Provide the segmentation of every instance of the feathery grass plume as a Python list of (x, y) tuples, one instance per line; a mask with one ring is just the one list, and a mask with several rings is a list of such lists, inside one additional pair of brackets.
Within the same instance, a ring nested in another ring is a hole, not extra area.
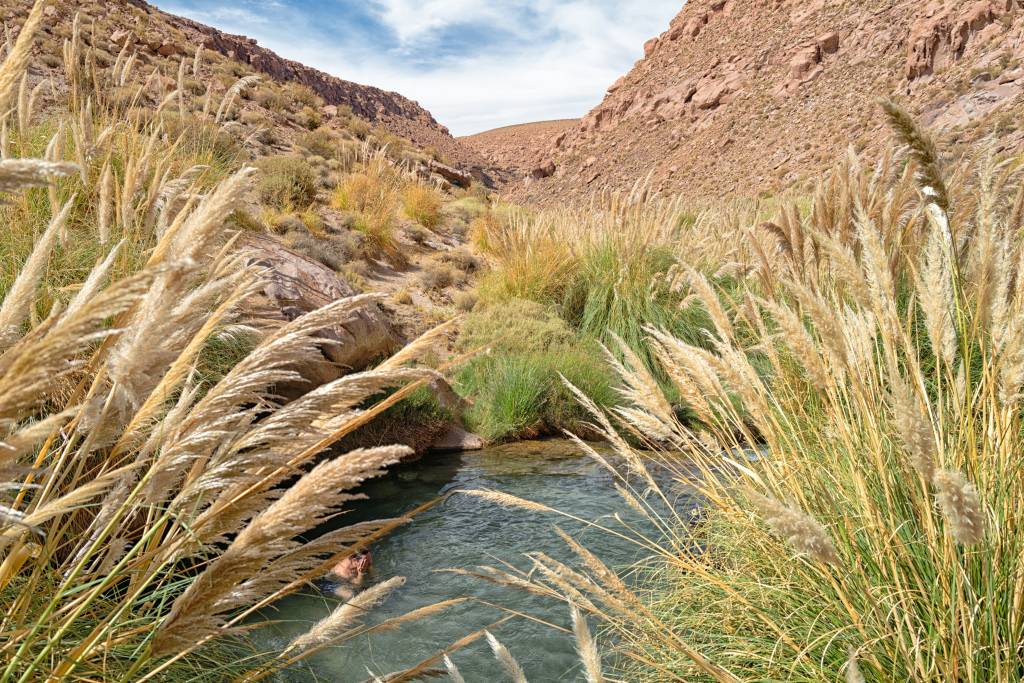
[(646, 421), (645, 426), (653, 431), (652, 436), (659, 439), (671, 440), (674, 433), (672, 428), (675, 423), (675, 413), (666, 399), (657, 382), (642, 360), (622, 338), (615, 334), (611, 334), (624, 360), (620, 362), (617, 357), (606, 348), (602, 346), (606, 359), (625, 384), (618, 390), (625, 400), (648, 412), (653, 419)]
[(2, 159), (0, 163), (0, 192), (10, 193), (31, 187), (46, 186), (53, 178), (66, 177), (76, 174), (80, 168), (74, 162), (54, 161), (43, 159)]
[(882, 100), (881, 106), (887, 117), (890, 125), (910, 151), (912, 157), (917, 165), (917, 180), (928, 202), (935, 204), (944, 211), (948, 213), (950, 206), (949, 194), (945, 181), (937, 148), (931, 136), (918, 126), (910, 115), (892, 100)]
[(445, 654), (443, 661), (452, 683), (466, 683), (459, 670), (449, 656)]
[(817, 345), (800, 318), (788, 305), (770, 300), (761, 300), (761, 306), (768, 310), (779, 325), (782, 339), (789, 347), (795, 359), (800, 363), (812, 385), (822, 391), (831, 385), (831, 378)]
[(344, 630), (363, 617), (374, 607), (382, 602), (395, 590), (404, 584), (406, 580), (404, 577), (394, 577), (386, 581), (371, 586), (337, 608), (329, 615), (313, 626), (310, 631), (293, 640), (285, 649), (282, 655), (297, 651), (301, 652), (326, 645), (341, 635)]
[(538, 512), (553, 512), (553, 509), (547, 506), (508, 494), (497, 491), (486, 489), (459, 490), (458, 494), (465, 495), (479, 498), (493, 502), (505, 507), (515, 507)]
[(16, 40), (0, 66), (0, 112), (6, 113), (9, 109), (29, 62), (35, 37), (43, 21), (45, 8), (49, 4), (49, 0), (38, 0), (34, 3)]
[(959, 472), (947, 470), (940, 470), (935, 473), (933, 481), (936, 491), (936, 496), (943, 514), (955, 539), (963, 545), (974, 545), (983, 542), (985, 532), (984, 511), (976, 487)]
[(505, 645), (503, 645), (490, 631), (486, 631), (486, 638), (496, 659), (506, 671), (513, 683), (528, 683), (524, 672), (519, 664)]
[[(287, 560), (297, 552), (301, 552), (301, 543), (295, 540), (296, 535), (323, 522), (344, 502), (353, 499), (347, 492), (366, 479), (383, 474), (383, 469), (412, 453), (408, 447), (395, 446), (358, 450), (320, 464), (303, 477), (248, 524), (222, 554), (207, 567), (173, 604), (170, 612), (159, 628), (152, 647), (160, 657), (223, 629), (226, 623), (226, 613), (270, 595), (294, 575), (296, 568)], [(203, 528), (204, 517), (199, 517), (195, 523), (201, 533), (210, 533)]]
[(823, 564), (830, 565), (839, 565), (840, 561), (835, 545), (825, 528), (816, 520), (801, 510), (784, 504), (773, 498), (750, 492), (748, 499), (772, 530), (800, 552)]
[(851, 647), (849, 650), (849, 655), (845, 675), (846, 683), (865, 683), (865, 679), (860, 670), (857, 652)]
[(224, 117), (228, 114), (240, 92), (257, 83), (262, 79), (257, 75), (253, 74), (241, 78), (232, 85), (225, 94), (217, 111), (215, 117), (215, 122), (220, 123)]
[(926, 327), (933, 348), (942, 359), (951, 367), (955, 359), (956, 349), (956, 333), (953, 317), (953, 308), (954, 304), (950, 246), (942, 232), (936, 227), (930, 236), (921, 273), (919, 277), (917, 287), (921, 309), (925, 315)]
[(36, 243), (31, 254), (13, 283), (5, 294), (3, 301), (0, 305), (0, 350), (5, 348), (18, 336), (18, 327), (27, 319), (36, 289), (43, 277), (49, 258), (57, 237), (63, 228), (74, 204), (73, 197), (54, 217)]
[(909, 385), (900, 377), (893, 377), (890, 402), (897, 434), (909, 455), (913, 467), (927, 482), (931, 481), (934, 474), (937, 449), (931, 419), (927, 411), (922, 408), (918, 399)]
[(595, 639), (591, 635), (586, 619), (575, 605), (570, 605), (570, 611), (577, 649), (585, 672), (587, 683), (604, 683), (604, 678), (601, 665), (600, 656)]

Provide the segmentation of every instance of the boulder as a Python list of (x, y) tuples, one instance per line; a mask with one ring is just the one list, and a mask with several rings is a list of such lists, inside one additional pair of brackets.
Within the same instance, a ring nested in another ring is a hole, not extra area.
[(839, 50), (840, 42), (840, 37), (838, 33), (833, 31), (821, 35), (816, 38), (816, 44), (819, 49), (821, 54), (833, 54)]
[(130, 41), (134, 37), (132, 32), (124, 29), (117, 29), (110, 36), (110, 41), (120, 48)]
[(447, 165), (435, 160), (430, 160), (429, 165), (430, 171), (439, 175), (452, 184), (463, 188), (467, 188), (471, 186), (473, 181), (472, 175), (464, 171)]
[(818, 44), (802, 45), (791, 59), (789, 65), (789, 75), (792, 80), (801, 81), (807, 77), (821, 61), (821, 50)]
[(536, 180), (547, 178), (555, 174), (556, 168), (554, 161), (548, 160), (547, 162), (533, 169), (530, 173), (530, 177)]
[(485, 442), (483, 438), (478, 435), (469, 432), (457, 425), (452, 425), (439, 439), (430, 446), (430, 451), (441, 452), (458, 452), (482, 450), (485, 446)]
[[(247, 264), (262, 269), (263, 286), (259, 295), (247, 303), (250, 312), (263, 319), (289, 321), (339, 299), (353, 296), (359, 293), (334, 271), (322, 264), (287, 248), (269, 236), (244, 234), (239, 245)], [(373, 361), (391, 352), (397, 345), (397, 338), (388, 319), (376, 303), (363, 307), (335, 325), (322, 331), (321, 336), (328, 342), (322, 346), (323, 362), (304, 364), (296, 370), (306, 379), (305, 385), (278, 388), (285, 397), (294, 397), (324, 383), (366, 367)]]
[(700, 81), (692, 96), (691, 100), (696, 108), (700, 110), (712, 109), (718, 107), (727, 96), (737, 91), (742, 83), (743, 77), (737, 72), (731, 71), (719, 77), (707, 76)]

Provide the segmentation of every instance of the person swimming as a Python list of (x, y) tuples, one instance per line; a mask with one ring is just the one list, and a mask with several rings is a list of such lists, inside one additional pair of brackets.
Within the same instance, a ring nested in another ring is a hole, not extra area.
[(364, 584), (372, 567), (372, 556), (369, 550), (364, 549), (345, 558), (335, 565), (330, 572), (327, 587), (329, 591), (344, 599), (351, 599)]

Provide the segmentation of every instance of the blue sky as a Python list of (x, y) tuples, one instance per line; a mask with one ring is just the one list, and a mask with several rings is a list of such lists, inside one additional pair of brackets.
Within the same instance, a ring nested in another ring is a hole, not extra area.
[(347, 79), (397, 91), (421, 103), (458, 136), (514, 123), (581, 116), (602, 100), (606, 88), (641, 58), (643, 42), (665, 30), (684, 0), (253, 0), (230, 2), (209, 0), (155, 0), (162, 9), (206, 23), (228, 32), (246, 34), (277, 53)]

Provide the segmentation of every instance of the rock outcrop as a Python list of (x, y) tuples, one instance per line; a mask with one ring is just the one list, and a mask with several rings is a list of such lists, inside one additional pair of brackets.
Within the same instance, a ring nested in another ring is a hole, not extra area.
[[(339, 299), (353, 296), (358, 293), (335, 272), (321, 263), (289, 249), (273, 238), (264, 235), (246, 234), (239, 244), (249, 265), (261, 269), (263, 285), (261, 294), (248, 304), (253, 317), (269, 320), (289, 321)], [(323, 362), (305, 364), (296, 370), (309, 382), (302, 386), (278, 387), (283, 396), (298, 395), (350, 372), (364, 369), (372, 362), (392, 352), (399, 344), (389, 319), (377, 304), (368, 304), (330, 328), (323, 330), (320, 336), (329, 342), (322, 346)]]
[(664, 33), (643, 45), (644, 54), (631, 71), (611, 85), (603, 102), (569, 129), (518, 154), (533, 161), (516, 169), (521, 179), (511, 193), (519, 199), (540, 202), (579, 198), (610, 189), (627, 189), (649, 176), (653, 189), (699, 197), (773, 192), (823, 171), (845, 147), (875, 151), (892, 139), (877, 106), (878, 98), (893, 97), (953, 142), (974, 140), (996, 126), (1004, 149), (1018, 149), (1022, 143), (1016, 124), (998, 119), (1018, 110), (1024, 88), (1024, 0), (689, 0)]

